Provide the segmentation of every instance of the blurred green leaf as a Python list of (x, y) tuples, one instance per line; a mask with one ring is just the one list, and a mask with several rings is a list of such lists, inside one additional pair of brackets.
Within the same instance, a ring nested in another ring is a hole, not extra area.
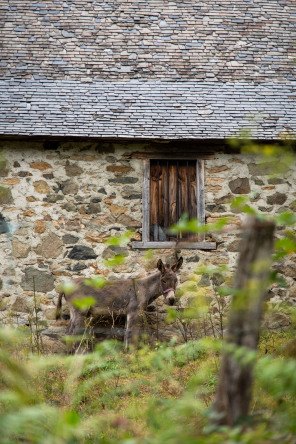
[(248, 201), (249, 203), (249, 198), (246, 196), (238, 196), (231, 201), (231, 205), (233, 208), (240, 209), (247, 204)]
[(95, 305), (96, 303), (95, 297), (87, 296), (80, 299), (74, 299), (73, 301), (73, 305), (80, 309), (82, 311), (88, 310), (90, 307)]
[(294, 225), (296, 222), (296, 214), (292, 212), (284, 212), (279, 215), (275, 217), (275, 220), (278, 225), (286, 226), (289, 225)]
[(230, 223), (231, 219), (232, 218), (226, 217), (222, 217), (216, 222), (207, 224), (206, 227), (206, 231), (209, 232), (218, 231), (218, 232), (222, 230)]
[(170, 307), (167, 307), (167, 313), (166, 322), (170, 323), (175, 322), (176, 318), (177, 320), (178, 315), (177, 310)]
[(64, 416), (66, 423), (72, 426), (77, 426), (80, 422), (80, 418), (77, 412), (71, 411), (67, 411), (66, 413), (65, 411), (65, 416)]
[(285, 288), (289, 288), (289, 286), (286, 280), (282, 277), (278, 276), (278, 272), (275, 270), (270, 273), (270, 277), (269, 279), (271, 283), (276, 283), (280, 286)]
[(290, 254), (296, 252), (296, 242), (295, 240), (288, 237), (283, 237), (285, 238), (278, 239), (276, 240), (275, 245), (276, 250), (280, 250), (287, 254)]
[(154, 250), (152, 249), (147, 249), (146, 253), (145, 251), (145, 255), (144, 257), (146, 261), (151, 261), (149, 260), (153, 259), (154, 255)]
[(231, 295), (232, 296), (236, 294), (237, 292), (237, 290), (233, 288), (226, 286), (221, 286), (216, 289), (216, 290), (220, 296), (227, 296)]
[(105, 245), (110, 246), (121, 246), (129, 242), (129, 241), (131, 237), (134, 233), (133, 231), (126, 231), (126, 232), (119, 236), (113, 236), (104, 242)]
[(101, 276), (96, 275), (92, 277), (84, 279), (84, 283), (89, 286), (93, 288), (97, 289), (101, 288), (106, 285), (106, 280), (105, 278)]
[(72, 280), (71, 282), (70, 280), (65, 282), (59, 286), (59, 290), (66, 295), (71, 293), (77, 289), (77, 285)]
[(229, 223), (230, 219), (229, 217), (223, 217), (219, 218), (216, 222), (207, 224), (203, 224), (197, 219), (188, 219), (188, 215), (184, 214), (178, 223), (171, 226), (169, 231), (171, 234), (186, 233), (191, 233), (196, 234), (216, 231), (220, 231)]
[(104, 260), (104, 264), (108, 267), (115, 267), (122, 264), (127, 256), (123, 255), (117, 254), (119, 255), (116, 255), (112, 258), (111, 258)]
[(190, 219), (189, 221), (188, 215), (184, 213), (181, 217), (177, 224), (172, 225), (169, 230), (171, 234), (186, 233), (190, 232), (193, 233), (198, 233), (202, 231), (203, 230), (203, 226), (198, 219)]

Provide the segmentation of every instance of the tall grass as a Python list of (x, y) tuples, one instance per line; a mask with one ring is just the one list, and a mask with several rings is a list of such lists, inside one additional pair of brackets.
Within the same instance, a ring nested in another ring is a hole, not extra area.
[(223, 443), (227, 442), (258, 443), (274, 442), (275, 437), (284, 443), (295, 442), (296, 436), (295, 420), (296, 362), (293, 357), (286, 357), (294, 332), (290, 331), (269, 333), (264, 336), (256, 366), (256, 377), (251, 415), (248, 425), (234, 429), (220, 428), (216, 429), (210, 428), (211, 405), (216, 384), (219, 367), (220, 341), (208, 338), (179, 345), (162, 345), (157, 351), (145, 347), (126, 353), (120, 343), (112, 341), (100, 343), (92, 354), (68, 356), (23, 355), (22, 350), (23, 338), (17, 330), (1, 329), (0, 334), (0, 368), (1, 372), (0, 421), (1, 430), (0, 443), (122, 443), (128, 444), (135, 443)]

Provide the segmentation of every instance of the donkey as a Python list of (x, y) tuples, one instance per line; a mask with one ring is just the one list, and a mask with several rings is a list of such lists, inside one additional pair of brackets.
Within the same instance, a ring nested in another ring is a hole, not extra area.
[[(99, 314), (126, 315), (126, 323), (124, 341), (126, 347), (136, 342), (138, 334), (136, 329), (140, 315), (145, 308), (157, 298), (163, 294), (167, 305), (173, 305), (175, 301), (175, 292), (177, 285), (177, 278), (176, 273), (181, 267), (184, 259), (181, 257), (172, 266), (168, 265), (164, 265), (161, 259), (158, 260), (157, 265), (158, 271), (144, 278), (125, 279), (114, 281), (107, 281), (103, 288), (96, 289), (86, 284), (84, 279), (80, 278), (74, 281), (76, 285), (73, 291), (68, 293), (60, 292), (58, 299), (56, 315), (56, 319), (60, 319), (62, 304), (62, 297), (64, 296), (70, 307), (70, 322), (67, 329), (67, 334), (72, 335), (78, 334), (82, 330), (84, 323), (84, 317), (88, 314), (98, 315)], [(86, 312), (83, 312), (76, 307), (74, 303), (76, 299), (81, 299), (92, 296), (97, 303)]]

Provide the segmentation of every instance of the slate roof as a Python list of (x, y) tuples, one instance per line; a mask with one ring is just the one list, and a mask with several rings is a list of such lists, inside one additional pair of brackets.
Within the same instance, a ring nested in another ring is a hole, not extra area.
[(256, 82), (293, 80), (296, 54), (295, 41), (296, 12), (295, 0), (99, 0), (12, 0), (0, 0), (1, 20), (4, 25), (0, 29), (0, 40), (4, 43), (1, 56), (0, 75), (6, 78), (32, 77), (36, 78), (79, 80), (86, 78), (100, 80), (159, 79), (209, 81), (252, 81)]
[(0, 39), (3, 46), (0, 64), (0, 100), (1, 104), (0, 135), (32, 135), (188, 139), (201, 138), (223, 138), (236, 134), (239, 130), (250, 126), (250, 118), (256, 116), (256, 126), (253, 120), (253, 135), (264, 139), (277, 138), (280, 131), (295, 131), (295, 61), (296, 57), (295, 36), (296, 17), (295, 0), (80, 0), (12, 0), (0, 0), (0, 10), (3, 25), (0, 29)]
[(100, 82), (84, 83), (73, 81), (55, 81), (12, 80), (0, 82), (1, 108), (0, 133), (8, 135), (39, 135), (105, 137), (186, 139), (203, 138), (223, 138), (233, 136), (243, 129), (252, 128), (252, 136), (264, 139), (276, 139), (282, 131), (296, 131), (296, 115), (295, 108), (296, 82), (289, 84), (275, 84), (271, 82), (258, 85), (240, 82), (214, 83), (187, 81), (183, 82), (163, 81), (146, 81), (133, 80), (125, 82)]

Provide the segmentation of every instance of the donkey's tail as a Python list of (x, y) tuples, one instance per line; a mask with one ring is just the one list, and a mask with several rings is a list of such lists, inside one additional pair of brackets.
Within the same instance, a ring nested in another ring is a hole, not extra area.
[(62, 308), (62, 300), (63, 296), (65, 296), (64, 292), (59, 292), (58, 300), (56, 310), (56, 320), (60, 319), (61, 318)]

